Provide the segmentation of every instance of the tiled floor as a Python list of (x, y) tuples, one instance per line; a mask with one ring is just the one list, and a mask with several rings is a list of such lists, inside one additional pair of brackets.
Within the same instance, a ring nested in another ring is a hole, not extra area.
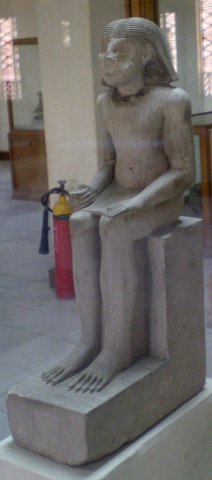
[[(53, 265), (53, 255), (38, 255), (38, 249), (40, 238), (42, 209), (39, 203), (11, 199), (10, 175), (7, 162), (0, 162), (0, 219), (1, 223), (0, 236), (0, 439), (4, 438), (10, 434), (6, 415), (5, 400), (7, 390), (19, 381), (35, 372), (45, 368), (66, 355), (79, 337), (79, 322), (75, 307), (75, 301), (63, 301), (56, 299), (54, 291), (49, 288), (48, 271)], [(206, 316), (210, 320), (212, 305), (212, 293), (210, 298), (208, 286), (212, 277), (212, 260), (205, 259), (206, 309)], [(208, 376), (212, 377), (212, 328), (207, 330), (206, 340), (207, 344), (207, 370)]]

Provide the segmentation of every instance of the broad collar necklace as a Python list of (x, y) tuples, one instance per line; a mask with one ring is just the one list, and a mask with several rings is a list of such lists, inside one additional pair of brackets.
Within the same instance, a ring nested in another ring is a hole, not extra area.
[(115, 105), (120, 105), (125, 106), (132, 105), (138, 102), (141, 96), (142, 97), (147, 92), (147, 88), (143, 88), (139, 90), (136, 94), (134, 94), (123, 96), (120, 94), (117, 88), (115, 88), (112, 93), (112, 100)]

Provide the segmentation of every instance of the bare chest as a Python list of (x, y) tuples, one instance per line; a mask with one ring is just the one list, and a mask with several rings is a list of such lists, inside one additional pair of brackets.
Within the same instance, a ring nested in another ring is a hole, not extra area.
[(130, 188), (143, 188), (161, 174), (167, 169), (167, 158), (164, 151), (163, 140), (164, 121), (163, 106), (158, 100), (154, 101), (147, 96), (139, 100), (138, 104), (127, 106), (111, 105), (105, 120), (106, 128), (111, 137), (116, 154), (116, 158), (115, 177), (118, 184)]
[(142, 138), (146, 142), (150, 143), (154, 140), (159, 140), (162, 135), (163, 129), (163, 112), (161, 106), (145, 99), (134, 105), (124, 106), (112, 105), (106, 118), (106, 128), (114, 143), (124, 140), (129, 142), (132, 148), (133, 142), (142, 141)]

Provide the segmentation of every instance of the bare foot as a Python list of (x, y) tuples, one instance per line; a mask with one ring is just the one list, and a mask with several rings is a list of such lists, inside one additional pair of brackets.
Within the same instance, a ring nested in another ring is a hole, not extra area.
[(133, 360), (131, 356), (121, 356), (119, 352), (104, 349), (92, 363), (89, 367), (84, 370), (79, 374), (74, 376), (69, 386), (69, 390), (74, 390), (77, 392), (81, 391), (82, 393), (89, 392), (91, 393), (100, 391), (105, 387), (114, 376), (126, 368), (131, 364)]
[(88, 365), (95, 358), (99, 351), (99, 350), (96, 346), (92, 347), (85, 346), (83, 342), (76, 346), (67, 358), (59, 364), (51, 369), (47, 371), (42, 373), (42, 378), (45, 382), (50, 384), (55, 385), (60, 382), (80, 371)]

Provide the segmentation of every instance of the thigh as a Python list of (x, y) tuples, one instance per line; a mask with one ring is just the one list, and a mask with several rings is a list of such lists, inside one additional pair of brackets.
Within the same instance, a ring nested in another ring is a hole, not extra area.
[(138, 240), (147, 237), (160, 228), (168, 226), (172, 224), (176, 223), (182, 211), (184, 201), (183, 197), (177, 197), (154, 207), (148, 210), (141, 216), (140, 220), (136, 219), (133, 227), (133, 236), (134, 240)]
[(113, 246), (117, 245), (122, 246), (143, 238), (146, 238), (158, 229), (169, 225), (176, 222), (182, 210), (183, 204), (183, 197), (178, 197), (176, 198), (152, 208), (143, 213), (139, 216), (130, 218), (129, 215), (126, 219), (124, 216), (108, 217), (103, 215), (100, 220), (100, 235), (102, 241), (110, 241)]

